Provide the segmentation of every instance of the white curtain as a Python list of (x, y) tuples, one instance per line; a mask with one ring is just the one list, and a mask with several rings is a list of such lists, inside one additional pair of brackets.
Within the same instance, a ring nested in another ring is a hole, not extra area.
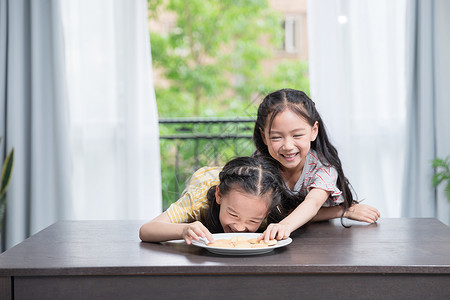
[(162, 210), (158, 124), (156, 104), (152, 80), (149, 33), (147, 23), (147, 2), (143, 0), (38, 0), (0, 0), (0, 134), (3, 138), (0, 154), (3, 158), (8, 150), (15, 147), (15, 163), (10, 186), (7, 194), (6, 221), (1, 236), (3, 251), (57, 221), (64, 219), (149, 219), (159, 214)]
[(162, 212), (159, 148), (158, 119), (152, 77), (150, 44), (147, 22), (147, 2), (143, 0), (68, 0), (62, 2), (64, 30), (66, 41), (68, 84), (71, 126), (71, 139), (74, 176), (72, 182), (73, 190), (72, 219), (149, 219)]
[(320, 0), (322, 1), (307, 1), (310, 79), (311, 95), (316, 104), (334, 144), (338, 149), (345, 173), (356, 191), (360, 200), (365, 198), (364, 203), (377, 207), (383, 217), (400, 217), (405, 150), (405, 30), (406, 0), (386, 0), (373, 1), (365, 0)]
[(407, 64), (408, 138), (407, 167), (402, 211), (404, 216), (413, 217), (436, 217), (450, 226), (450, 204), (444, 193), (444, 182), (437, 189), (431, 185), (431, 177), (435, 174), (430, 161), (437, 157), (444, 158), (450, 154), (450, 99), (448, 91), (448, 86), (450, 82), (450, 37), (449, 33), (450, 25), (450, 2), (446, 0), (435, 0), (431, 1), (419, 0), (409, 0), (408, 4), (407, 31)]
[[(2, 249), (9, 248), (59, 219), (69, 217), (68, 210), (70, 206), (70, 157), (69, 140), (67, 135), (68, 123), (68, 111), (66, 93), (66, 81), (63, 61), (64, 57), (63, 37), (61, 29), (60, 7), (58, 1), (0, 0), (0, 133), (4, 138), (1, 150), (9, 151), (13, 146), (15, 150), (14, 168), (11, 181), (7, 194), (6, 219), (2, 234)], [(6, 152), (0, 151), (3, 159)]]

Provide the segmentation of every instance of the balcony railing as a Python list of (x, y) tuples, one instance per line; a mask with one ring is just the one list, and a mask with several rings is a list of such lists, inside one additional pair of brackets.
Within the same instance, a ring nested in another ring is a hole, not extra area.
[(163, 208), (165, 209), (172, 203), (178, 199), (185, 187), (186, 182), (190, 177), (194, 171), (203, 166), (221, 166), (229, 160), (237, 156), (251, 155), (255, 150), (252, 140), (253, 130), (255, 118), (170, 118), (170, 119), (159, 119), (161, 155), (161, 164), (163, 196)]

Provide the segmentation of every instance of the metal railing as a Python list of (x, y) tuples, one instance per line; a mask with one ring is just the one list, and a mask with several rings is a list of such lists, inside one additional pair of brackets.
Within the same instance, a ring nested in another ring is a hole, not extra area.
[(172, 203), (178, 199), (185, 187), (186, 182), (195, 170), (204, 166), (221, 166), (229, 160), (236, 156), (251, 155), (254, 151), (254, 146), (252, 140), (255, 118), (166, 118), (159, 120), (161, 155), (161, 167), (163, 191), (163, 208), (165, 209)]

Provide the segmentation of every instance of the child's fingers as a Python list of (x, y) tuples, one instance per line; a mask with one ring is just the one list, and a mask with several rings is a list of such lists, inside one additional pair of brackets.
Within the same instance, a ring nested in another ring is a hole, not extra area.
[(276, 238), (281, 236), (281, 240), (284, 235), (284, 226), (279, 224), (270, 224), (265, 231), (264, 240), (266, 243), (270, 240), (272, 240)]
[(289, 237), (290, 233), (285, 227), (284, 230), (281, 230), (279, 231), (277, 236), (277, 240), (281, 240), (286, 239)]
[(190, 245), (192, 242), (192, 240), (190, 236), (186, 235), (185, 237), (184, 235), (184, 239), (187, 245)]
[(214, 239), (211, 233), (210, 232), (201, 222), (197, 221), (192, 224), (191, 224), (189, 233), (192, 238), (193, 239), (197, 241), (201, 238), (205, 238), (208, 239), (209, 242), (214, 242)]
[(258, 236), (257, 239), (259, 241), (263, 239), (264, 239), (264, 232)]
[(271, 240), (277, 239), (278, 240), (282, 240), (288, 238), (290, 234), (290, 231), (284, 226), (279, 224), (275, 224), (269, 227), (256, 239), (260, 240), (264, 240), (265, 243), (267, 243)]
[(379, 218), (380, 218), (381, 214), (380, 213), (377, 209), (373, 208), (375, 209), (376, 217)]
[(285, 226), (278, 226), (276, 234), (273, 239), (281, 240), (285, 239), (289, 237), (289, 232)]
[(209, 242), (213, 243), (214, 241), (213, 235), (209, 232), (210, 231), (206, 229), (206, 234), (205, 234), (207, 239), (208, 239)]
[(371, 206), (364, 204), (357, 204), (352, 207), (354, 209), (349, 211), (350, 213), (349, 218), (370, 223), (374, 223), (379, 219), (380, 215), (379, 211), (375, 208)]
[(270, 224), (266, 229), (263, 234), (261, 238), (262, 241), (263, 239), (267, 243), (270, 238), (273, 228), (273, 224)]
[(268, 236), (269, 232), (267, 229), (256, 239), (261, 240), (266, 240), (266, 236)]
[(269, 232), (266, 230), (261, 236), (259, 239), (265, 241), (267, 243), (268, 240), (270, 240), (270, 232)]
[(195, 230), (190, 229), (189, 228), (185, 237), (185, 240), (187, 244), (191, 244), (192, 240), (198, 241), (201, 238), (193, 231)]
[(202, 237), (202, 238), (206, 238), (210, 243), (214, 242), (214, 239), (212, 235), (208, 229), (201, 223), (199, 223), (198, 230), (198, 235)]
[(366, 215), (366, 219), (369, 219), (371, 222), (372, 223), (377, 221), (380, 216), (380, 215), (379, 211), (375, 208), (369, 206), (367, 207), (368, 209)]
[(198, 222), (197, 224), (196, 222), (197, 228), (195, 228), (199, 231), (195, 232), (202, 238), (206, 238), (210, 243), (214, 242), (214, 239), (212, 235), (208, 229), (200, 222)]
[(373, 222), (376, 222), (380, 217), (380, 216), (379, 212), (377, 212), (373, 214), (372, 215)]
[(379, 217), (380, 215), (379, 210), (374, 207), (367, 205), (361, 204), (361, 207), (375, 214)]

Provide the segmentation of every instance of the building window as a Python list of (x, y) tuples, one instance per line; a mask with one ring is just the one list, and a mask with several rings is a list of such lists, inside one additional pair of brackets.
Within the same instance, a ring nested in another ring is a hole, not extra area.
[(301, 16), (297, 15), (286, 15), (284, 23), (284, 39), (283, 50), (288, 53), (300, 53), (300, 33), (301, 35), (300, 26), (301, 22), (300, 21)]

